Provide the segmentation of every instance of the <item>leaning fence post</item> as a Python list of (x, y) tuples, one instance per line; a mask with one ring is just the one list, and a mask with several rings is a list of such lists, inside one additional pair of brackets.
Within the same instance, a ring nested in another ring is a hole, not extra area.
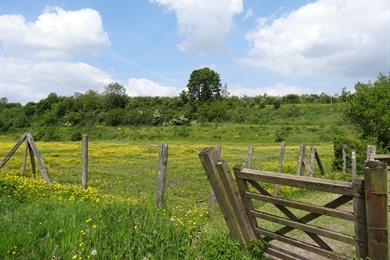
[(82, 170), (81, 181), (81, 185), (85, 190), (88, 186), (88, 136), (87, 134), (83, 134), (82, 137)]
[(365, 177), (365, 192), (367, 224), (368, 250), (368, 254), (369, 258), (374, 260), (378, 259), (389, 259), (388, 223), (387, 188), (387, 172), (386, 165), (380, 161), (370, 160), (365, 163), (364, 173)]
[(160, 145), (159, 146), (159, 162), (158, 169), (159, 167), (158, 174), (157, 186), (156, 199), (156, 203), (157, 207), (161, 208), (163, 206), (165, 187), (167, 171), (168, 153), (168, 145), (166, 144), (162, 144)]
[(233, 185), (233, 178), (230, 173), (226, 162), (218, 159), (218, 155), (215, 148), (206, 148), (200, 152), (199, 157), (211, 185), (215, 193), (219, 205), (224, 216), (231, 234), (233, 238), (239, 241), (241, 247), (246, 248), (249, 244), (250, 241), (256, 239), (253, 229), (240, 199), (237, 188)]
[[(281, 174), (283, 169), (283, 164), (285, 152), (285, 144), (286, 143), (282, 142), (280, 144), (279, 158), (278, 163), (278, 167), (277, 172)], [(275, 196), (277, 196), (279, 192), (280, 187), (279, 184), (275, 184), (273, 194)]]
[[(214, 212), (215, 210), (216, 204), (217, 200), (216, 202), (216, 197), (214, 192), (212, 188), (211, 189), (209, 203), (209, 208), (211, 212)], [(221, 160), (222, 156), (221, 155), (221, 145), (217, 145), (216, 147), (216, 151), (218, 154), (219, 159)]]
[(26, 172), (27, 157), (29, 146), (29, 145), (28, 141), (25, 141), (25, 145), (23, 153), (23, 160), (22, 169), (21, 176), (25, 176), (26, 175), (25, 170)]
[(325, 173), (322, 163), (320, 159), (319, 154), (316, 147), (315, 149), (314, 147), (315, 155), (315, 156), (317, 163), (318, 164), (321, 175), (324, 175)]
[(305, 158), (305, 154), (306, 146), (305, 144), (301, 144), (300, 147), (299, 152), (299, 156), (297, 168), (297, 175), (301, 175), (300, 176), (304, 175), (304, 171), (305, 167), (304, 162)]

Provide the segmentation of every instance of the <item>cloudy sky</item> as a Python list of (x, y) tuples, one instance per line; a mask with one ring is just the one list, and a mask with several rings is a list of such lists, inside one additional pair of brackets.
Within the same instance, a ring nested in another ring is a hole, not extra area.
[(116, 81), (126, 86), (129, 96), (142, 96), (149, 95), (168, 96), (177, 95), (184, 88), (192, 70), (203, 67), (209, 67), (220, 73), (223, 83), (227, 84), (231, 93), (237, 95), (254, 95), (266, 93), (273, 95), (282, 95), (290, 93), (338, 93), (344, 86), (351, 90), (357, 81), (365, 82), (376, 78), (379, 72), (390, 73), (390, 0), (321, 0), (315, 1), (293, 0), (162, 0), (106, 1), (93, 0), (65, 1), (44, 0), (26, 1), (12, 1), (0, 0), (0, 97), (6, 97), (11, 101), (25, 102), (38, 100), (51, 92), (67, 95), (92, 89), (102, 91), (108, 82)]

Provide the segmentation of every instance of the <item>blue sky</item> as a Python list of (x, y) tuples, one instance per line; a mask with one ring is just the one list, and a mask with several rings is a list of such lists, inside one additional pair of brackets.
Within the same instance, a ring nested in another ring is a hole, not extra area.
[(203, 67), (210, 67), (220, 73), (222, 81), (234, 95), (255, 95), (259, 94), (284, 95), (290, 93), (338, 93), (344, 86), (351, 89), (357, 81), (374, 81), (379, 72), (390, 73), (390, 3), (386, 0), (371, 1), (365, 0), (347, 1), (329, 0), (308, 1), (224, 0), (183, 0), (87, 1), (10, 1), (0, 0), (0, 96), (5, 96), (11, 101), (25, 102), (38, 100), (52, 91), (65, 96), (92, 88), (101, 92), (109, 81), (116, 81), (126, 86), (128, 95), (177, 95), (185, 86), (191, 71)]

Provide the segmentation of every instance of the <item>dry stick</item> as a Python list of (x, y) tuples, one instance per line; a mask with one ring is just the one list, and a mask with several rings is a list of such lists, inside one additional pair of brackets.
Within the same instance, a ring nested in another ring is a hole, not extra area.
[(42, 157), (35, 143), (31, 134), (27, 134), (27, 139), (29, 143), (33, 153), (37, 158), (40, 169), (43, 177), (46, 181), (46, 182), (50, 184), (51, 182), (50, 178), (48, 174), (47, 170)]
[(305, 155), (306, 145), (301, 143), (299, 151), (299, 156), (297, 168), (297, 175), (301, 176), (304, 175), (305, 163), (304, 165)]
[(13, 155), (26, 138), (27, 136), (27, 134), (23, 134), (21, 137), (14, 146), (7, 154), (4, 158), (0, 163), (0, 169), (2, 168)]
[(25, 141), (25, 145), (23, 153), (23, 160), (22, 169), (21, 176), (25, 176), (26, 175), (25, 173), (27, 161), (27, 155), (29, 147), (27, 146), (29, 146), (28, 141)]
[[(283, 169), (283, 164), (285, 152), (285, 144), (286, 143), (282, 142), (280, 144), (279, 158), (278, 163), (278, 167), (277, 172), (281, 174)], [(279, 184), (275, 184), (273, 192), (274, 197), (275, 196), (277, 196), (279, 192), (280, 186)]]
[(254, 147), (252, 146), (248, 146), (247, 160), (246, 161), (245, 167), (250, 169), (251, 167), (252, 169), (253, 155), (254, 151)]
[(314, 147), (315, 152), (315, 156), (317, 163), (318, 164), (321, 175), (324, 175), (325, 173), (322, 163), (320, 159), (319, 154), (316, 147), (315, 149)]
[(356, 165), (356, 151), (354, 148), (351, 153), (352, 163), (351, 162), (352, 170), (352, 180), (355, 180), (357, 178)]
[(88, 136), (87, 134), (83, 134), (82, 137), (82, 169), (81, 182), (81, 186), (85, 189), (87, 189), (88, 185)]
[(312, 146), (310, 148), (310, 157), (309, 176), (313, 177), (314, 176), (315, 162), (315, 148), (316, 147)]
[(161, 208), (163, 205), (165, 188), (167, 171), (168, 153), (168, 145), (166, 144), (163, 144), (159, 145), (159, 168), (157, 184), (156, 200), (156, 204), (158, 208)]
[(385, 163), (373, 160), (374, 161), (366, 161), (364, 172), (365, 178), (365, 197), (367, 224), (368, 255), (370, 259), (389, 259), (388, 222), (387, 195), (387, 172)]
[(367, 148), (367, 160), (375, 160), (376, 152), (376, 146), (374, 145), (368, 145)]
[[(212, 188), (211, 187), (210, 195), (209, 204), (209, 208), (211, 212), (214, 212), (215, 210), (216, 204), (217, 202), (215, 194)], [(221, 156), (221, 146), (220, 144), (216, 146), (216, 151), (218, 155), (220, 161), (222, 157)]]
[(343, 159), (342, 172), (345, 173), (346, 173), (346, 145), (343, 145), (342, 148), (342, 161)]

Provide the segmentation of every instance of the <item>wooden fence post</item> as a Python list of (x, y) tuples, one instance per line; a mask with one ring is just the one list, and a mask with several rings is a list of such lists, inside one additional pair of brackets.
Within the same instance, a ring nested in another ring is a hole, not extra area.
[[(283, 165), (285, 152), (285, 144), (286, 143), (282, 142), (280, 144), (279, 158), (278, 163), (278, 167), (277, 172), (281, 174), (283, 169)], [(277, 196), (279, 192), (280, 186), (279, 184), (275, 184), (273, 192), (274, 197), (275, 196)]]
[[(212, 188), (211, 189), (209, 203), (209, 208), (211, 212), (214, 212), (215, 210), (216, 204), (217, 200), (216, 202), (216, 197), (214, 192)], [(216, 148), (216, 152), (218, 153), (218, 157), (220, 161), (222, 157), (221, 154), (221, 145), (217, 145)]]
[(167, 171), (168, 153), (168, 145), (166, 144), (163, 144), (159, 145), (159, 164), (158, 169), (159, 167), (157, 185), (156, 200), (156, 204), (158, 208), (161, 208), (163, 205), (165, 188)]
[(88, 185), (88, 136), (87, 134), (83, 134), (82, 137), (82, 169), (81, 182), (81, 186), (85, 189), (87, 189)]
[(252, 146), (248, 146), (247, 160), (246, 161), (245, 167), (248, 168), (252, 168), (253, 159), (254, 147)]
[(356, 179), (357, 177), (356, 159), (356, 151), (354, 148), (351, 153), (351, 157), (352, 161), (351, 165), (352, 171), (352, 179)]
[(386, 165), (380, 161), (370, 160), (365, 163), (364, 173), (365, 177), (365, 192), (366, 206), (367, 226), (368, 248), (368, 255), (371, 260), (389, 259), (388, 223), (387, 188), (387, 172)]
[(25, 171), (26, 171), (27, 160), (27, 156), (29, 148), (29, 144), (28, 141), (25, 141), (25, 145), (23, 153), (23, 160), (22, 169), (21, 176), (25, 176), (26, 175)]
[(315, 162), (315, 147), (312, 145), (310, 148), (310, 161), (309, 172), (309, 176), (313, 177), (314, 176)]
[(304, 175), (305, 166), (304, 163), (305, 157), (306, 145), (301, 143), (299, 151), (299, 156), (297, 168), (297, 175), (301, 175), (300, 176)]
[(356, 249), (356, 255), (357, 259), (364, 259), (368, 256), (367, 235), (366, 209), (365, 198), (365, 188), (362, 184), (362, 179), (352, 178), (352, 184), (354, 187), (358, 187), (361, 189), (356, 190), (356, 194), (353, 197), (353, 204), (354, 226), (355, 231)]
[(345, 173), (346, 173), (346, 161), (347, 163), (346, 158), (346, 145), (343, 145), (342, 148), (342, 161), (343, 159), (342, 172)]
[(367, 148), (367, 160), (375, 160), (376, 152), (376, 146), (374, 145), (368, 145)]
[(324, 175), (325, 173), (322, 163), (320, 159), (319, 154), (316, 147), (315, 149), (314, 147), (315, 152), (315, 156), (317, 163), (318, 164), (321, 175)]
[(243, 204), (241, 203), (237, 188), (233, 184), (233, 178), (230, 173), (226, 162), (222, 160), (218, 160), (218, 155), (215, 148), (206, 148), (200, 152), (199, 157), (211, 185), (215, 193), (218, 202), (226, 221), (232, 237), (240, 242), (241, 247), (246, 248), (251, 240), (256, 239), (255, 235), (248, 217), (245, 211)]

